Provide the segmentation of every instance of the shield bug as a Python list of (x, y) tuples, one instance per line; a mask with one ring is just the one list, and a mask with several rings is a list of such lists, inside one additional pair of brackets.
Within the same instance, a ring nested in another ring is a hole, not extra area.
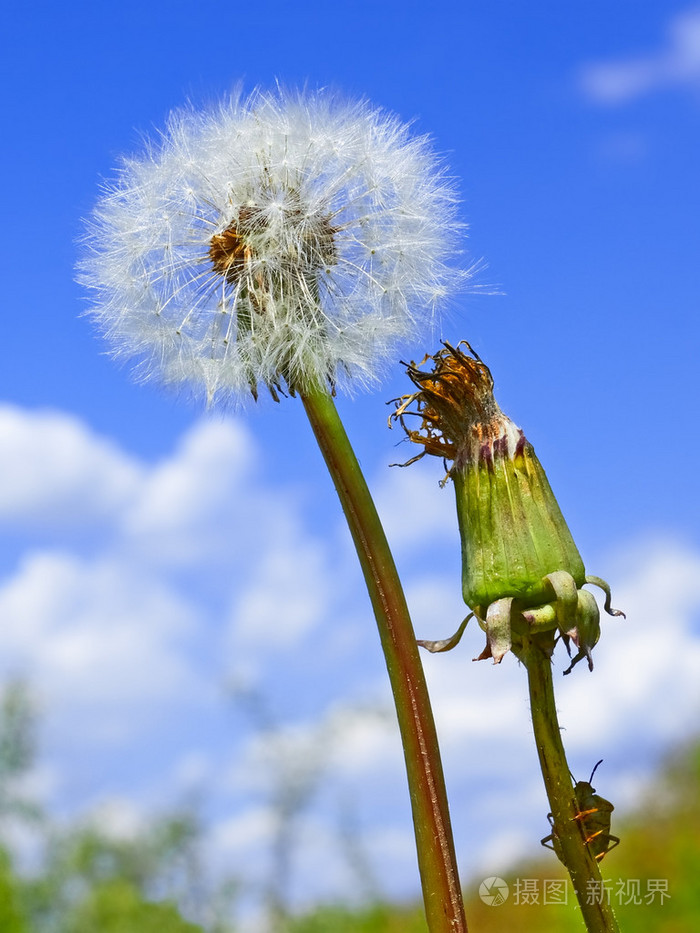
[[(592, 782), (595, 771), (602, 762), (602, 758), (595, 766), (588, 781), (580, 781), (575, 784), (574, 791), (578, 812), (573, 819), (578, 820), (586, 844), (597, 861), (601, 861), (608, 852), (620, 843), (620, 838), (610, 833), (611, 816), (614, 806), (595, 792)], [(553, 832), (540, 841), (543, 846), (553, 849), (562, 862), (561, 844), (554, 828), (553, 816), (550, 812), (548, 816)]]

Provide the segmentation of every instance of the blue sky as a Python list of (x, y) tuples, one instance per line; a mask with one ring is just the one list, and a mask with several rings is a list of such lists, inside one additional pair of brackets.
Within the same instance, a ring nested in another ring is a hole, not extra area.
[[(699, 708), (700, 636), (697, 629), (700, 508), (694, 490), (698, 449), (696, 380), (700, 113), (700, 6), (684, 3), (466, 3), (300, 4), (127, 3), (115, 6), (37, 3), (6, 13), (2, 55), (6, 141), (0, 152), (3, 174), (4, 339), (0, 343), (2, 393), (0, 601), (7, 622), (0, 640), (0, 671), (27, 673), (41, 694), (46, 714), (44, 756), (35, 785), (59, 812), (86, 812), (108, 800), (142, 813), (196, 785), (207, 798), (213, 848), (222, 862), (263, 875), (271, 816), (258, 772), (274, 744), (257, 737), (224, 688), (234, 680), (265, 692), (278, 714), (286, 748), (352, 720), (327, 766), (333, 779), (310, 808), (300, 844), (297, 898), (354, 890), (342, 856), (332, 858), (335, 797), (351, 794), (370, 857), (395, 866), (384, 881), (390, 893), (414, 893), (406, 807), (393, 789), (402, 779), (390, 727), (364, 707), (386, 700), (378, 646), (337, 506), (298, 404), (264, 402), (222, 421), (152, 387), (138, 386), (108, 358), (84, 316), (84, 297), (73, 278), (83, 220), (120, 154), (132, 152), (185, 100), (208, 104), (237, 84), (334, 86), (394, 111), (434, 138), (459, 182), (470, 255), (487, 263), (478, 281), (503, 293), (460, 298), (437, 336), (469, 339), (493, 369), (500, 404), (526, 431), (544, 463), (590, 571), (613, 579), (629, 622), (608, 622), (593, 676), (577, 671), (562, 688), (574, 763), (583, 775), (605, 755), (598, 778), (630, 802), (660, 752), (692, 729)], [(477, 632), (458, 657), (430, 659), (465, 872), (494, 868), (544, 834), (543, 820), (493, 826), (497, 794), (522, 786), (545, 813), (529, 738), (522, 671), (466, 663), (481, 645)], [(421, 634), (443, 636), (461, 616), (457, 543), (450, 491), (439, 491), (440, 464), (389, 472), (398, 438), (385, 429), (385, 401), (407, 389), (398, 364), (380, 390), (339, 404), (388, 524)], [(499, 713), (499, 747), (489, 746), (493, 709)]]

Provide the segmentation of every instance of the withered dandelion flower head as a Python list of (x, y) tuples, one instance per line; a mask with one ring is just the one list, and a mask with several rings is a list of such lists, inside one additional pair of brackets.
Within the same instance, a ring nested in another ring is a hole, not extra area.
[[(464, 600), (487, 633), (487, 645), (479, 658), (490, 657), (499, 662), (508, 650), (520, 654), (525, 635), (558, 630), (568, 648), (570, 641), (579, 649), (567, 672), (584, 657), (592, 668), (591, 652), (599, 637), (599, 612), (594, 597), (582, 587), (588, 582), (603, 588), (607, 613), (618, 616), (624, 614), (611, 608), (609, 587), (602, 579), (586, 575), (583, 562), (534, 449), (521, 430), (502, 412), (494, 398), (491, 372), (465, 340), (455, 347), (446, 343), (440, 352), (406, 368), (418, 391), (395, 400), (396, 409), (391, 417), (401, 423), (410, 439), (424, 448), (410, 463), (429, 453), (450, 462), (448, 478), (454, 482), (462, 549), (462, 579)], [(451, 639), (420, 644), (434, 651), (447, 650), (457, 644), (467, 620)], [(410, 427), (406, 420), (412, 415), (420, 419), (418, 428)], [(433, 368), (420, 369), (429, 360)]]
[(125, 160), (117, 180), (107, 185), (89, 224), (81, 278), (95, 297), (90, 311), (118, 354), (138, 361), (142, 377), (188, 387), (212, 400), (257, 393), (259, 386), (299, 388), (310, 385), (372, 383), (399, 343), (423, 331), (466, 275), (452, 266), (461, 225), (457, 220), (455, 190), (425, 137), (416, 137), (392, 115), (326, 92), (277, 92), (234, 96), (214, 110), (201, 113), (190, 110), (173, 113), (161, 138), (142, 157)]

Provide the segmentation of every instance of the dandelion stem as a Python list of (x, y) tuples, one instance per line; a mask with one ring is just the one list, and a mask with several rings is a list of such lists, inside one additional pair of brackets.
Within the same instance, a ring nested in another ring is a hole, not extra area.
[(301, 398), (339, 496), (357, 551), (375, 614), (395, 702), (405, 757), (426, 915), (430, 933), (466, 933), (467, 929), (457, 868), (445, 786), (436, 730), (422, 666), (404, 594), (384, 532), (360, 467), (331, 397), (320, 388), (301, 392)]
[(555, 701), (551, 665), (551, 655), (554, 637), (551, 633), (542, 633), (527, 640), (520, 656), (527, 669), (532, 722), (540, 764), (551, 811), (555, 833), (560, 844), (562, 859), (569, 873), (587, 929), (591, 933), (618, 933), (619, 928), (602, 881), (599, 865), (585, 842), (577, 816), (578, 810), (570, 773), (561, 737)]

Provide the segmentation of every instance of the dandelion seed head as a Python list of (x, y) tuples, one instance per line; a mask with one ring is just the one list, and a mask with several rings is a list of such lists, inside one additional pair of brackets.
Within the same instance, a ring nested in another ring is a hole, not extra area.
[(172, 114), (161, 137), (146, 144), (143, 156), (124, 160), (116, 180), (107, 184), (88, 224), (80, 277), (94, 297), (90, 311), (118, 355), (137, 360), (141, 377), (190, 388), (210, 400), (238, 398), (263, 386), (297, 389), (329, 383), (370, 384), (399, 344), (428, 329), (464, 274), (452, 265), (459, 229), (454, 188), (426, 137), (416, 137), (395, 116), (325, 91), (291, 93), (279, 91), (234, 97), (208, 111), (183, 110)]

